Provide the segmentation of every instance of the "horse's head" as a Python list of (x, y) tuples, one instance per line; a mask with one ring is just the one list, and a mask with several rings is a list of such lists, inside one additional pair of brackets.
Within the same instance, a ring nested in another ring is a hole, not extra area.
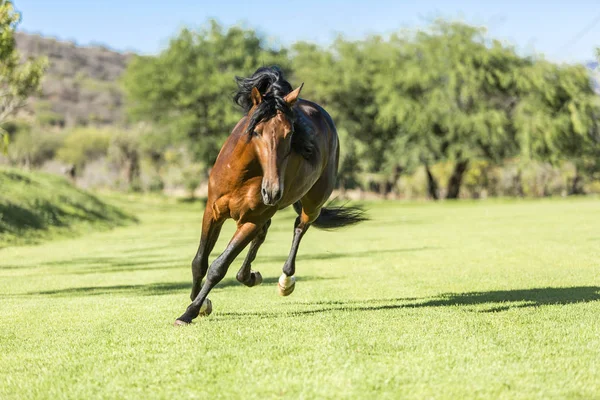
[[(263, 170), (261, 193), (264, 204), (273, 206), (281, 200), (284, 189), (284, 177), (289, 157), (292, 150), (292, 138), (294, 125), (292, 107), (297, 100), (303, 85), (283, 97), (273, 96), (269, 94), (263, 96), (255, 86), (252, 90), (251, 95), (253, 106), (249, 113), (249, 119), (248, 132), (250, 143), (254, 148), (258, 160)], [(262, 104), (266, 102), (271, 104)]]

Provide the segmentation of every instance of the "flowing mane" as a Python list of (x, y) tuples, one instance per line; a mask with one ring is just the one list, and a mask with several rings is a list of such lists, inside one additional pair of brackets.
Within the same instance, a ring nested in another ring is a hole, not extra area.
[(246, 78), (236, 77), (236, 82), (238, 86), (238, 90), (234, 97), (234, 101), (243, 109), (245, 113), (249, 113), (253, 106), (251, 95), (252, 89), (256, 86), (262, 97), (262, 101), (249, 117), (250, 121), (246, 133), (251, 134), (259, 123), (270, 119), (276, 115), (279, 110), (292, 122), (294, 129), (292, 140), (292, 150), (308, 160), (313, 160), (315, 153), (315, 146), (311, 130), (303, 120), (302, 115), (298, 115), (290, 108), (283, 98), (293, 90), (291, 84), (286, 80), (280, 68), (276, 66), (258, 68), (252, 76)]

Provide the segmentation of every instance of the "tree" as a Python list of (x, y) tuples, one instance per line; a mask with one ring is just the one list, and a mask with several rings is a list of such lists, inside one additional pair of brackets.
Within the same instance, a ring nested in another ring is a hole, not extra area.
[(285, 71), (289, 66), (286, 50), (271, 48), (264, 39), (254, 31), (235, 27), (225, 30), (212, 20), (207, 27), (198, 31), (183, 29), (158, 56), (136, 56), (127, 67), (123, 82), (128, 100), (131, 119), (153, 122), (173, 144), (185, 145), (197, 160), (210, 164), (214, 161), (223, 140), (230, 132), (241, 116), (241, 111), (232, 100), (236, 87), (234, 77), (251, 75), (261, 65), (279, 64)]
[(555, 65), (542, 59), (521, 71), (519, 84), (520, 100), (515, 110), (514, 121), (518, 132), (521, 154), (525, 160), (539, 160), (556, 164), (569, 159), (575, 166), (575, 172), (570, 189), (571, 194), (583, 194), (581, 171), (588, 175), (600, 172), (600, 100), (594, 92), (589, 73), (584, 66), (574, 65)]
[[(8, 0), (0, 0), (0, 125), (19, 108), (23, 106), (26, 99), (38, 89), (46, 64), (46, 60), (41, 58), (29, 60), (21, 64), (20, 55), (16, 48), (14, 33), (21, 18), (20, 14), (15, 11), (12, 1)], [(8, 133), (0, 127), (0, 136), (2, 136), (2, 148), (6, 151), (9, 138)]]
[(446, 191), (448, 199), (459, 197), (461, 182), (471, 160), (478, 158), (498, 162), (518, 151), (510, 119), (510, 113), (516, 102), (516, 80), (519, 66), (529, 63), (527, 59), (519, 58), (513, 49), (497, 41), (488, 40), (483, 29), (459, 23), (437, 21), (429, 30), (419, 31), (413, 35), (393, 36), (391, 40), (393, 56), (388, 59), (389, 64), (383, 70), (391, 73), (379, 75), (376, 101), (380, 109), (381, 123), (398, 129), (396, 148), (407, 153), (405, 162), (423, 163), (427, 171), (430, 193), (435, 198), (438, 185), (429, 168), (430, 164), (442, 161), (453, 161), (454, 169), (448, 181)]

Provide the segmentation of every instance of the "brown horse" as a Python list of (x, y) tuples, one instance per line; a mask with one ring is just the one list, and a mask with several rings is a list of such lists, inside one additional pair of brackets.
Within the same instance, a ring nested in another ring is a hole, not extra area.
[[(339, 142), (335, 125), (326, 111), (316, 104), (299, 98), (302, 86), (294, 90), (277, 67), (259, 68), (250, 78), (237, 78), (239, 90), (234, 99), (247, 113), (238, 123), (224, 144), (210, 173), (208, 199), (204, 214), (200, 244), (192, 263), (193, 286), (191, 296), (192, 302), (183, 315), (176, 320), (175, 325), (189, 324), (197, 315), (209, 315), (213, 308), (207, 296), (211, 289), (224, 278), (230, 265), (242, 250), (250, 243), (250, 249), (237, 275), (237, 280), (249, 287), (259, 285), (262, 281), (261, 273), (250, 269), (259, 248), (264, 241), (273, 216), (279, 210), (292, 205), (299, 216), (295, 222), (292, 246), (278, 284), (279, 293), (284, 296), (291, 294), (295, 286), (295, 260), (300, 242), (310, 225), (324, 229), (341, 227), (365, 220), (362, 210), (355, 207), (323, 207), (335, 187), (339, 157)], [(237, 229), (224, 252), (209, 265), (208, 260), (224, 222), (229, 217), (236, 221)], [(206, 274), (205, 283), (201, 283)]]

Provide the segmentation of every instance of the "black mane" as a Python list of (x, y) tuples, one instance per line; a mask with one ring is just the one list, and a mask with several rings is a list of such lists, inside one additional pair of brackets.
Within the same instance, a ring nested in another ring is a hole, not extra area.
[(288, 106), (283, 98), (293, 90), (290, 83), (285, 79), (282, 71), (276, 66), (271, 67), (261, 67), (250, 77), (246, 78), (236, 77), (236, 81), (238, 86), (238, 90), (234, 97), (234, 101), (247, 113), (252, 109), (253, 105), (251, 94), (253, 88), (256, 87), (262, 96), (262, 101), (248, 118), (250, 119), (246, 133), (251, 134), (259, 123), (270, 119), (276, 115), (279, 110), (293, 123), (294, 131), (292, 138), (292, 149), (303, 157), (308, 160), (312, 160), (315, 152), (315, 147), (312, 134), (306, 127), (307, 123), (296, 123), (296, 114), (293, 109)]

